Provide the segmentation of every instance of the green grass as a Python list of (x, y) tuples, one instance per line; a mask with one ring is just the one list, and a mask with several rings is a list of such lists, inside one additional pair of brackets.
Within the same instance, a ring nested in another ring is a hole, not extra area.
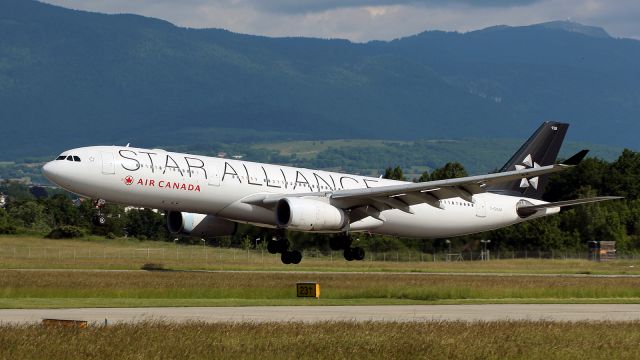
[(218, 323), (214, 324), (149, 322), (103, 326), (92, 326), (82, 329), (33, 325), (0, 325), (0, 359), (41, 359), (80, 358), (103, 359), (236, 359), (240, 358), (259, 359), (411, 359), (419, 358), (440, 359), (637, 359), (640, 339), (639, 322), (584, 322), (570, 323), (513, 321), (468, 323), (456, 322), (399, 323), (395, 322), (329, 322), (309, 324), (301, 323)]
[(396, 252), (387, 253), (385, 262), (381, 253), (371, 261), (368, 254), (365, 261), (346, 262), (340, 252), (333, 252), (333, 256), (313, 251), (306, 253), (300, 265), (283, 265), (278, 255), (272, 255), (265, 251), (244, 251), (240, 249), (224, 249), (209, 247), (205, 249), (201, 245), (184, 246), (166, 242), (144, 241), (123, 238), (111, 240), (99, 237), (90, 237), (78, 240), (54, 240), (33, 236), (12, 236), (2, 235), (0, 239), (0, 269), (115, 269), (138, 270), (146, 263), (162, 263), (166, 269), (183, 270), (239, 270), (256, 271), (375, 272), (456, 273), (548, 274), (631, 274), (640, 275), (640, 260), (620, 260), (608, 262), (596, 262), (579, 259), (509, 259), (486, 261), (466, 261), (456, 262), (434, 261), (430, 254), (413, 253), (409, 262), (409, 253), (399, 253), (401, 261), (395, 261)]
[[(378, 273), (344, 273), (340, 274), (271, 272), (163, 272), (57, 271), (43, 270), (39, 271), (1, 270), (0, 275), (0, 307), (5, 308), (186, 306), (308, 305), (355, 305), (521, 303), (640, 303), (640, 278), (535, 277), (529, 276), (499, 277), (493, 276)], [(321, 284), (321, 300), (297, 299), (295, 293), (295, 283), (315, 280)]]
[[(332, 261), (328, 256), (308, 257), (298, 266), (281, 264), (278, 256), (230, 249), (208, 248), (205, 259), (203, 246), (179, 246), (169, 243), (123, 239), (109, 240), (94, 237), (80, 240), (52, 240), (33, 237), (1, 236), (0, 242), (0, 292), (0, 308), (192, 306), (308, 305), (434, 304), (525, 303), (640, 303), (640, 277), (596, 277), (580, 274), (638, 274), (640, 269), (634, 261), (593, 262), (582, 260), (550, 260), (540, 259), (449, 262), (437, 261), (376, 261), (348, 262), (336, 256)], [(295, 298), (295, 283), (301, 281), (319, 281), (322, 289), (321, 300), (310, 301)], [(170, 271), (138, 271), (145, 263), (158, 263)], [(100, 269), (137, 271), (102, 271)]]

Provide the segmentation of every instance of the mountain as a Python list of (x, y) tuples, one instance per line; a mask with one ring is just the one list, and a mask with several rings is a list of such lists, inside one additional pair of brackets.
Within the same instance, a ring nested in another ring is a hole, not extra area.
[(348, 41), (305, 38), (274, 38), (237, 34), (220, 29), (184, 29), (161, 20), (132, 15), (108, 15), (71, 10), (29, 0), (0, 0), (0, 123), (3, 135), (0, 144), (0, 159), (55, 154), (67, 148), (91, 144), (132, 143), (139, 146), (192, 144), (283, 139), (326, 139), (347, 138), (408, 139), (525, 137), (545, 119), (571, 122), (570, 140), (636, 148), (640, 124), (636, 121), (640, 112), (640, 41), (612, 38), (602, 29), (564, 21), (518, 27), (498, 26), (466, 33), (430, 31), (388, 42), (352, 43)]

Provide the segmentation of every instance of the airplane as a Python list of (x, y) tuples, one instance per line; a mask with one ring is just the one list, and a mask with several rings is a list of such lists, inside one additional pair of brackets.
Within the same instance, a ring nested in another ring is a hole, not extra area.
[[(620, 197), (598, 197), (549, 203), (541, 200), (549, 174), (576, 166), (589, 152), (584, 149), (560, 164), (555, 162), (569, 124), (545, 121), (497, 173), (415, 183), (341, 173), (171, 152), (163, 150), (116, 146), (92, 146), (68, 150), (42, 167), (43, 174), (53, 183), (80, 196), (115, 203), (163, 210), (166, 215), (166, 224), (170, 233), (210, 238), (235, 234), (238, 222), (275, 229), (274, 239), (268, 241), (267, 248), (270, 253), (280, 253), (284, 264), (299, 264), (302, 257), (300, 250), (292, 250), (284, 230), (334, 234), (329, 241), (333, 251), (342, 250), (346, 260), (362, 260), (366, 254), (361, 247), (353, 247), (349, 233), (359, 232), (417, 238), (443, 238), (487, 231), (558, 213), (562, 207), (615, 199)], [(100, 212), (97, 219), (101, 224), (107, 220)]]

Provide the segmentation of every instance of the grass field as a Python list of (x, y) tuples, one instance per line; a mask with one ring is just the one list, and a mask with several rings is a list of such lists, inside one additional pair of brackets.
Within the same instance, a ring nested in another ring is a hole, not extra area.
[[(414, 261), (375, 261), (347, 262), (338, 254), (334, 257), (311, 252), (300, 265), (282, 265), (278, 256), (267, 253), (193, 246), (177, 246), (170, 243), (117, 239), (90, 238), (82, 240), (51, 240), (34, 237), (19, 237), (3, 236), (0, 240), (0, 277), (0, 308), (192, 306), (298, 305), (411, 304), (524, 303), (640, 303), (640, 277), (595, 277), (586, 274), (639, 274), (640, 268), (631, 260), (598, 263), (584, 260), (548, 260), (540, 259), (449, 262), (428, 260)], [(299, 299), (295, 297), (295, 283), (301, 281), (319, 281), (322, 288), (321, 300)], [(146, 263), (161, 264), (163, 268), (171, 271), (137, 271)], [(99, 270), (137, 270), (133, 271), (103, 271)]]
[[(0, 270), (0, 308), (93, 307), (202, 306), (287, 305), (340, 305), (505, 303), (640, 303), (640, 278), (547, 277), (531, 276), (508, 276), (448, 275), (381, 273), (334, 273), (248, 272), (194, 272), (100, 271)], [(321, 299), (297, 299), (294, 284), (301, 281), (318, 281), (321, 285)]]
[(498, 322), (476, 323), (445, 322), (435, 323), (370, 323), (332, 322), (313, 324), (294, 323), (178, 324), (152, 322), (132, 325), (99, 326), (80, 329), (34, 325), (12, 326), (0, 326), (0, 359), (47, 359), (70, 358), (113, 359), (200, 359), (205, 358), (228, 359), (246, 358), (255, 359), (416, 359), (638, 359), (639, 322), (610, 323), (606, 322), (556, 323), (552, 322)]
[(343, 259), (341, 253), (324, 254), (314, 251), (306, 252), (301, 265), (283, 265), (278, 255), (272, 255), (265, 251), (245, 251), (238, 249), (223, 249), (211, 247), (176, 245), (172, 243), (123, 239), (110, 240), (96, 237), (79, 240), (53, 240), (30, 236), (0, 236), (0, 269), (117, 269), (138, 270), (146, 263), (161, 263), (166, 269), (183, 270), (245, 270), (343, 272), (398, 272), (511, 273), (534, 274), (633, 274), (640, 275), (640, 260), (621, 260), (609, 262), (595, 262), (582, 259), (507, 259), (487, 261), (463, 261), (457, 262), (433, 261), (431, 254), (399, 253), (378, 254), (374, 261), (369, 260), (348, 262)]
[[(332, 305), (515, 303), (640, 303), (640, 277), (598, 277), (580, 274), (640, 274), (636, 260), (598, 263), (581, 260), (547, 260), (541, 259), (449, 262), (435, 261), (377, 261), (347, 262), (340, 258), (307, 256), (299, 266), (282, 265), (277, 256), (235, 250), (208, 248), (206, 255), (202, 246), (177, 246), (173, 244), (122, 239), (47, 240), (35, 237), (1, 236), (0, 244), (0, 308), (140, 307), (161, 306)], [(0, 359), (86, 358), (153, 359), (247, 358), (276, 359), (330, 358), (335, 359), (415, 359), (637, 359), (640, 322), (551, 322), (504, 321), (467, 323), (459, 322), (399, 323), (394, 322), (254, 323), (176, 323), (154, 322), (92, 326), (84, 329), (30, 325), (0, 325)], [(295, 282), (316, 281), (321, 284), (321, 299), (300, 299), (295, 296)], [(144, 263), (162, 263), (169, 271), (138, 271)]]

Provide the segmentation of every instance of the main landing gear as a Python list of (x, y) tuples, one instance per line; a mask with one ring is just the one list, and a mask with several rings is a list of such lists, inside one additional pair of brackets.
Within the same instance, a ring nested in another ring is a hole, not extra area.
[(106, 201), (102, 199), (96, 199), (94, 200), (93, 201), (93, 205), (96, 210), (97, 210), (95, 215), (93, 217), (92, 221), (94, 225), (99, 226), (105, 226), (107, 221), (105, 216), (102, 212), (102, 208), (103, 209), (106, 203)]
[(284, 231), (278, 231), (276, 234), (276, 239), (269, 240), (267, 244), (267, 248), (268, 252), (272, 254), (281, 253), (281, 261), (285, 264), (299, 264), (302, 258), (301, 252), (297, 250), (289, 250), (290, 243), (284, 234)]
[(360, 247), (351, 247), (352, 243), (351, 237), (345, 233), (340, 234), (330, 238), (330, 246), (331, 250), (335, 251), (344, 250), (343, 254), (345, 259), (348, 261), (358, 260), (359, 261), (365, 259), (365, 251)]

